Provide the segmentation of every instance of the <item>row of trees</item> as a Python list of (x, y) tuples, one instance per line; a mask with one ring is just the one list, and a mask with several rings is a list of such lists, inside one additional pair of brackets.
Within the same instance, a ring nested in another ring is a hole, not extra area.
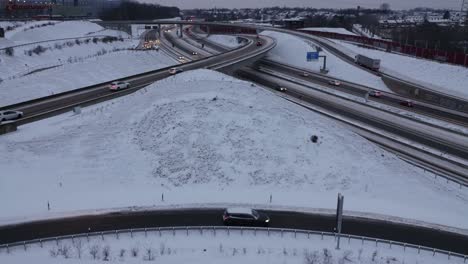
[(162, 19), (176, 17), (180, 16), (180, 10), (176, 7), (170, 7), (158, 5), (150, 4), (139, 3), (134, 1), (123, 1), (119, 6), (114, 8), (105, 10), (99, 15), (102, 20), (145, 20)]

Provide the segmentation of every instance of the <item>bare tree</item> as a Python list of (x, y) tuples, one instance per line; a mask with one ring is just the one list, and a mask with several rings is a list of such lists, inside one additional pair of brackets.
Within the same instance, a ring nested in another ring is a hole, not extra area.
[(119, 254), (120, 258), (123, 258), (125, 255), (125, 249), (121, 249)]
[(80, 258), (81, 260), (82, 250), (83, 244), (81, 239), (76, 239), (73, 241), (73, 245), (76, 251), (78, 258)]
[(331, 251), (325, 248), (323, 250), (323, 264), (331, 264), (333, 263), (332, 258)]
[(386, 3), (382, 3), (380, 6), (380, 9), (384, 11), (389, 11), (390, 9), (390, 4)]
[(68, 244), (64, 244), (58, 249), (58, 253), (64, 257), (64, 258), (68, 259), (70, 256), (70, 246)]
[(99, 246), (97, 245), (93, 245), (90, 249), (89, 254), (90, 252), (90, 255), (94, 258), (92, 259), (96, 259), (98, 258), (99, 250)]
[(313, 253), (307, 251), (306, 253), (305, 251), (305, 263), (308, 264), (315, 264), (319, 263), (319, 255), (318, 251), (311, 252)]
[(162, 243), (160, 245), (160, 254), (161, 256), (164, 255), (166, 248), (165, 249), (165, 245), (166, 244)]

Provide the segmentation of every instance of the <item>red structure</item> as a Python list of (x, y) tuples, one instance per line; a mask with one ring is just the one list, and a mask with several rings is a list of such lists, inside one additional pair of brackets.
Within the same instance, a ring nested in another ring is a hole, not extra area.
[(451, 52), (440, 50), (429, 49), (407, 45), (402, 44), (386, 40), (376, 39), (360, 36), (350, 35), (337, 33), (316, 31), (309, 31), (301, 30), (301, 32), (310, 34), (322, 37), (341, 40), (352, 42), (385, 50), (391, 52), (392, 51), (426, 59), (445, 62), (454, 64), (466, 67), (468, 67), (468, 54), (458, 52)]
[(42, 10), (46, 9), (46, 10), (52, 7), (52, 3), (42, 3), (18, 1), (14, 0), (11, 0), (7, 3), (6, 8), (8, 11), (23, 10)]

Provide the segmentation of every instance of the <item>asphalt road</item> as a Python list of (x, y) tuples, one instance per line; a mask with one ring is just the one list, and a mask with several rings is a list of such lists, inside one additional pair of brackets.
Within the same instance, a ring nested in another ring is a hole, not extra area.
[[(222, 226), (222, 213), (224, 209), (219, 209), (183, 209), (117, 213), (95, 216), (84, 216), (66, 219), (53, 220), (9, 226), (0, 228), (0, 244), (3, 244), (33, 239), (82, 233), (102, 231), (119, 229), (180, 226)], [(387, 221), (350, 217), (345, 216), (343, 222), (343, 233), (391, 240), (437, 248), (452, 251), (463, 254), (468, 254), (468, 237), (454, 233), (422, 227), (392, 223)], [(290, 228), (310, 230), (332, 232), (335, 225), (335, 216), (306, 213), (281, 211), (263, 211), (271, 217), (271, 228)]]

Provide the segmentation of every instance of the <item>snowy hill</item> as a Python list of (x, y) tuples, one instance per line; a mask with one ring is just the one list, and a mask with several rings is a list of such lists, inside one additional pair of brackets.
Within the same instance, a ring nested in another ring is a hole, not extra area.
[[(276, 61), (289, 64), (319, 72), (323, 64), (322, 59), (315, 61), (307, 62), (305, 53), (315, 51), (315, 45), (311, 42), (306, 42), (301, 38), (288, 34), (269, 31), (265, 31), (261, 33), (274, 38), (277, 40), (277, 46), (271, 51), (269, 53), (267, 58)], [(373, 75), (350, 64), (333, 55), (325, 50), (323, 50), (319, 54), (327, 56), (327, 69), (329, 69), (328, 75), (352, 82), (357, 83), (385, 91), (391, 92), (383, 82), (380, 77)]]
[(299, 30), (312, 31), (326, 32), (343, 34), (352, 35), (356, 35), (355, 33), (351, 32), (344, 28), (336, 28), (318, 27), (312, 27), (308, 28), (303, 28)]
[[(297, 206), (334, 209), (336, 205), (336, 194), (341, 191), (347, 198), (345, 210), (377, 213), (422, 220), (464, 228), (468, 228), (467, 221), (468, 190), (434, 179), (433, 175), (406, 163), (330, 120), (286, 101), (270, 92), (240, 80), (207, 70), (197, 70), (164, 79), (134, 94), (84, 109), (81, 115), (65, 114), (21, 127), (18, 132), (1, 136), (0, 166), (3, 172), (0, 178), (0, 200), (9, 202), (0, 203), (0, 222), (28, 216), (46, 216), (51, 213), (65, 213), (77, 210), (87, 210), (128, 206), (183, 205), (198, 203), (234, 203), (267, 204), (270, 194), (274, 195), (272, 205)], [(318, 135), (318, 143), (311, 143), (311, 135)], [(48, 201), (52, 211), (47, 210)], [(162, 203), (161, 194), (166, 198)]]

